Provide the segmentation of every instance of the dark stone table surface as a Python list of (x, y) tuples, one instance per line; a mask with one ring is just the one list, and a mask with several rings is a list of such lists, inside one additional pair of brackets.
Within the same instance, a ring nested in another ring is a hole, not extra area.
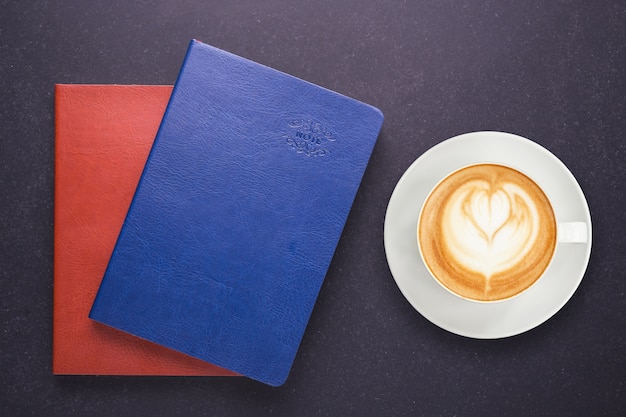
[[(622, 1), (473, 1), (280, 0), (138, 1), (0, 0), (0, 416), (462, 416), (622, 416), (626, 414), (626, 218), (626, 4)], [(188, 41), (194, 38), (374, 105), (385, 113), (385, 122), (287, 383), (275, 389), (244, 378), (56, 376), (51, 373), (54, 177), (54, 83), (174, 84)], [(475, 130), (501, 130), (530, 138), (550, 150), (568, 166), (585, 192), (593, 221), (593, 250), (585, 277), (570, 301), (546, 323), (521, 335), (497, 340), (476, 340), (452, 334), (430, 323), (407, 303), (392, 278), (384, 253), (383, 228), (386, 205), (400, 176), (419, 155), (448, 137)]]

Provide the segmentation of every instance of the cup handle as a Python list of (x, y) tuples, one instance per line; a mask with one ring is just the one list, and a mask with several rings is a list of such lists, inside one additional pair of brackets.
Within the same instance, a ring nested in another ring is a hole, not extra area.
[(584, 222), (565, 222), (558, 224), (558, 242), (563, 243), (586, 243), (588, 240), (588, 225)]

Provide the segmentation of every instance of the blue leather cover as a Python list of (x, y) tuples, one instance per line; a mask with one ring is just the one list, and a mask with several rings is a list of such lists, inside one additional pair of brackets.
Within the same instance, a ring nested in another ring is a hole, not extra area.
[(376, 108), (197, 41), (192, 41), (124, 224), (90, 314), (92, 319), (271, 385), (281, 385), (287, 377), (325, 275), (383, 121), (382, 113)]

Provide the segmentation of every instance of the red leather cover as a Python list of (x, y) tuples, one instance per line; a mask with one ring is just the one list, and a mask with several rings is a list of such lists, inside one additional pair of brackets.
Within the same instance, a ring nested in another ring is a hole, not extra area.
[(89, 320), (88, 315), (142, 171), (172, 90), (172, 86), (57, 85), (55, 90), (56, 138), (54, 256), (53, 374), (145, 375), (236, 375), (229, 371)]

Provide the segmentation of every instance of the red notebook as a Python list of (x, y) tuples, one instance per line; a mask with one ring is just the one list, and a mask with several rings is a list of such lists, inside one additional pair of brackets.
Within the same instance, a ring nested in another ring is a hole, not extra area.
[(163, 115), (172, 90), (172, 86), (57, 85), (55, 91), (55, 175), (53, 369), (53, 374), (230, 376), (232, 372), (89, 320), (88, 315)]

